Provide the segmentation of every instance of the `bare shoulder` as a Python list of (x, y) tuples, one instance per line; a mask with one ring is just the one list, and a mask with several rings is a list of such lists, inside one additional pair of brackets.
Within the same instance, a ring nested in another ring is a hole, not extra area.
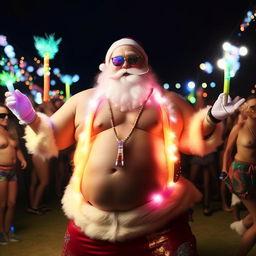
[(239, 122), (237, 123), (233, 126), (233, 127), (230, 132), (230, 135), (228, 136), (236, 136), (239, 132), (244, 126), (245, 123), (243, 122)]
[(70, 98), (70, 101), (78, 101), (76, 100), (81, 99), (85, 100), (88, 99), (92, 97), (96, 90), (95, 88), (89, 88), (91, 89), (87, 89), (80, 92), (74, 95)]
[(180, 95), (174, 92), (170, 91), (166, 91), (168, 90), (164, 91), (164, 96), (168, 98), (168, 99), (172, 99), (174, 101), (184, 100), (182, 101), (186, 100)]
[(184, 112), (188, 112), (190, 114), (194, 112), (194, 110), (193, 108), (184, 97), (174, 92), (167, 91), (165, 92), (164, 93), (164, 97), (166, 97), (175, 109), (180, 112), (184, 114)]

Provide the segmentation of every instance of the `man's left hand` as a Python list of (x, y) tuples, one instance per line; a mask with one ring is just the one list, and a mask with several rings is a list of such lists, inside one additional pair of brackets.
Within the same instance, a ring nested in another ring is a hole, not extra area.
[(245, 98), (235, 97), (232, 101), (231, 98), (228, 94), (228, 101), (226, 105), (223, 105), (223, 103), (224, 93), (221, 93), (218, 97), (218, 98), (215, 102), (211, 110), (211, 113), (213, 117), (219, 120), (223, 120), (227, 118), (227, 117), (235, 112), (245, 101)]

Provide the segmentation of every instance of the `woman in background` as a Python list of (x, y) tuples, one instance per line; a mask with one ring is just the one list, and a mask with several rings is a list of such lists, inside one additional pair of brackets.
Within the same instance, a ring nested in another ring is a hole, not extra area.
[(16, 131), (9, 129), (9, 116), (10, 116), (8, 108), (4, 104), (0, 103), (0, 245), (4, 245), (9, 242), (16, 242), (20, 240), (14, 232), (13, 230), (10, 230), (11, 226), (13, 223), (18, 188), (16, 170), (17, 164), (17, 160), (21, 161), (20, 162), (20, 167), (25, 170), (27, 163), (22, 152), (19, 147), (18, 140), (13, 131)]

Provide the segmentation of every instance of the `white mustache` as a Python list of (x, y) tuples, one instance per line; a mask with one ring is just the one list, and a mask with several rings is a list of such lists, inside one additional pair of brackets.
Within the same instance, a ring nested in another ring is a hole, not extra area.
[(124, 74), (137, 75), (142, 75), (148, 73), (149, 69), (148, 67), (146, 70), (134, 68), (129, 68), (127, 69), (121, 69), (118, 71), (112, 76), (110, 77), (113, 79), (117, 79), (121, 78)]

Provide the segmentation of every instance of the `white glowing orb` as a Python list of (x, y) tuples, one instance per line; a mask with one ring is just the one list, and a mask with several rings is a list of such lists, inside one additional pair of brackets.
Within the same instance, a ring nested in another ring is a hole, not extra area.
[(226, 43), (223, 43), (222, 47), (224, 51), (230, 51), (231, 45), (229, 42), (224, 42)]
[(239, 48), (239, 54), (242, 56), (244, 56), (248, 54), (248, 51), (247, 47), (243, 46)]
[(7, 41), (6, 36), (2, 35), (0, 35), (0, 45), (2, 46), (6, 46), (8, 44)]
[(43, 76), (44, 74), (44, 69), (45, 68), (41, 67), (39, 68), (38, 68), (36, 72), (38, 75), (39, 76)]
[(36, 94), (34, 98), (35, 102), (38, 104), (42, 104), (43, 103), (42, 94), (43, 93), (37, 92), (36, 93)]
[(180, 83), (176, 83), (175, 86), (176, 89), (180, 89), (181, 88), (181, 84)]
[(195, 82), (191, 81), (189, 82), (188, 82), (187, 86), (189, 87), (187, 88), (194, 89), (195, 87)]
[(14, 50), (13, 46), (12, 46), (8, 44), (8, 46), (7, 44), (4, 48), (5, 53), (11, 52), (15, 51)]
[(201, 67), (199, 68), (209, 74), (211, 74), (213, 71), (213, 65), (209, 62), (204, 62), (206, 63), (201, 63), (199, 67)]
[(217, 62), (217, 66), (221, 69), (225, 69), (226, 64), (224, 60), (223, 59), (219, 59)]
[(202, 86), (201, 84), (202, 88), (207, 88), (207, 83), (203, 82), (205, 83), (202, 83)]

